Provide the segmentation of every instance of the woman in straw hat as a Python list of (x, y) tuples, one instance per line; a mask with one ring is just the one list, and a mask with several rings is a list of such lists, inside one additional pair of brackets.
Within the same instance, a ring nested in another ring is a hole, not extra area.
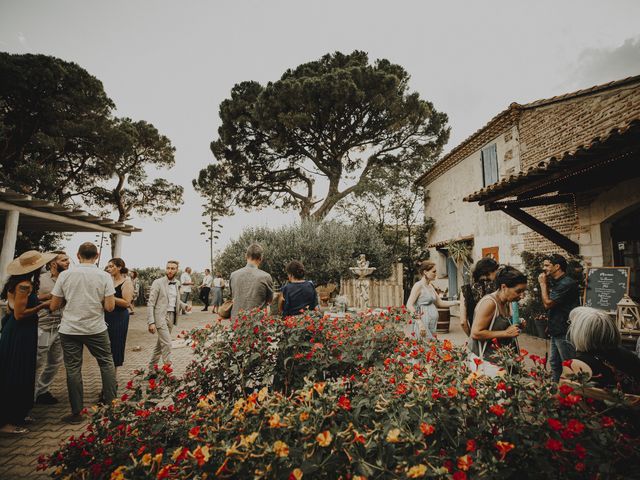
[(35, 382), (38, 318), (37, 312), (49, 306), (49, 302), (40, 303), (37, 296), (39, 285), (40, 268), (57, 256), (54, 254), (45, 254), (35, 251), (28, 251), (21, 255), (8, 265), (6, 272), (10, 276), (0, 296), (8, 301), (8, 313), (2, 320), (2, 333), (0, 337), (0, 397), (0, 431), (4, 434), (21, 434), (29, 431), (25, 428), (21, 427), (33, 405)]

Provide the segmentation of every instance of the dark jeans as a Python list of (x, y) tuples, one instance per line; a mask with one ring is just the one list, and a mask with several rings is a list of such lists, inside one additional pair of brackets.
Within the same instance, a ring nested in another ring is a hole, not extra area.
[(101, 372), (103, 397), (106, 403), (110, 403), (116, 396), (117, 384), (113, 359), (107, 330), (101, 333), (89, 335), (72, 335), (60, 333), (67, 378), (67, 384), (72, 413), (77, 414), (83, 410), (83, 388), (82, 371), (83, 347), (86, 345), (92, 355), (97, 361)]
[(209, 304), (209, 297), (211, 289), (210, 287), (202, 287), (200, 290), (199, 298), (204, 304), (204, 308), (208, 310)]
[(575, 358), (576, 352), (574, 346), (567, 340), (566, 336), (551, 336), (550, 345), (550, 356), (549, 361), (554, 381), (558, 382), (562, 373), (562, 361), (569, 360)]

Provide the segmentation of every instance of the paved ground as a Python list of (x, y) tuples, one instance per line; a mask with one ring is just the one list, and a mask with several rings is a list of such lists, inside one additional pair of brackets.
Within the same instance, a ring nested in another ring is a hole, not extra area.
[[(9, 438), (0, 436), (0, 479), (47, 478), (45, 473), (36, 471), (37, 457), (42, 454), (51, 453), (61, 441), (84, 430), (84, 426), (71, 426), (60, 422), (61, 417), (69, 413), (69, 409), (64, 370), (63, 367), (57, 375), (51, 393), (61, 401), (56, 406), (35, 406), (31, 415), (38, 421), (29, 427), (31, 432), (25, 435)], [(133, 370), (146, 367), (156, 336), (147, 333), (145, 309), (139, 307), (131, 318), (124, 366), (118, 369), (119, 386), (123, 389)], [(90, 407), (97, 399), (101, 389), (99, 369), (93, 357), (85, 352), (83, 373), (85, 400), (85, 405)], [(173, 332), (174, 339), (180, 330), (187, 330), (211, 322), (215, 317), (209, 313), (194, 311), (191, 315), (182, 317), (180, 325)], [(177, 375), (182, 372), (191, 358), (191, 350), (187, 348), (178, 348), (173, 351), (174, 369)], [(546, 346), (544, 341), (536, 338), (523, 336), (520, 346), (538, 355), (544, 355)], [(452, 318), (451, 332), (438, 336), (451, 339), (455, 344), (463, 344), (466, 340), (466, 336), (459, 326), (456, 319)], [(142, 347), (140, 351), (133, 351), (136, 346)]]

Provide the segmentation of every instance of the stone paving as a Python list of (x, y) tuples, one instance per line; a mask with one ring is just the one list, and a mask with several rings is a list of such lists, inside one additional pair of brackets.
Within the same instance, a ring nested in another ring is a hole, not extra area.
[[(85, 425), (67, 425), (59, 420), (70, 411), (69, 407), (64, 368), (60, 368), (51, 390), (52, 394), (61, 401), (58, 405), (50, 406), (36, 405), (31, 414), (37, 421), (29, 426), (30, 433), (12, 437), (0, 436), (0, 479), (4, 480), (28, 478), (48, 478), (47, 472), (36, 472), (38, 455), (50, 453), (63, 441), (84, 431)], [(146, 367), (157, 337), (147, 332), (145, 307), (137, 307), (135, 315), (131, 317), (124, 365), (117, 372), (120, 389), (123, 390), (133, 370)], [(100, 372), (96, 362), (90, 354), (85, 351), (83, 371), (85, 406), (91, 406), (98, 398), (101, 388)], [(200, 311), (196, 306), (192, 315), (182, 316), (180, 323), (173, 333), (173, 339), (181, 331), (211, 323), (216, 317), (210, 313)], [(179, 376), (191, 359), (191, 350), (183, 347), (173, 349), (174, 372)], [(544, 340), (522, 335), (521, 346), (530, 352), (544, 356), (546, 345)], [(452, 318), (450, 333), (438, 335), (442, 338), (448, 338), (456, 344), (462, 344), (467, 340), (456, 319)], [(140, 351), (134, 351), (135, 347), (141, 347)], [(9, 392), (2, 392), (5, 396)]]

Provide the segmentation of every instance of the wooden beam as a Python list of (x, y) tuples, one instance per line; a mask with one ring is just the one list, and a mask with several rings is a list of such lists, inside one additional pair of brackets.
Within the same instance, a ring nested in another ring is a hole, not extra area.
[[(33, 217), (56, 222), (71, 226), (80, 227), (87, 230), (80, 231), (94, 231), (121, 234), (129, 236), (130, 233), (119, 229), (106, 227), (98, 224), (85, 221), (72, 217), (83, 216), (77, 211), (71, 212), (65, 216), (43, 211), (36, 210), (1, 201), (0, 202), (0, 209), (8, 212), (15, 211), (28, 217)], [(66, 231), (72, 232), (77, 231), (72, 228)], [(88, 216), (84, 211), (84, 216)]]
[(575, 255), (579, 254), (579, 245), (570, 239), (519, 208), (506, 205), (502, 206), (502, 211), (503, 211), (512, 217), (562, 248), (571, 254)]
[(495, 202), (485, 205), (485, 210), (488, 211), (502, 210), (505, 206), (509, 206), (519, 208), (524, 208), (536, 206), (549, 205), (564, 203), (573, 203), (573, 195), (569, 194), (560, 194), (558, 195), (519, 200), (512, 200), (500, 202)]

